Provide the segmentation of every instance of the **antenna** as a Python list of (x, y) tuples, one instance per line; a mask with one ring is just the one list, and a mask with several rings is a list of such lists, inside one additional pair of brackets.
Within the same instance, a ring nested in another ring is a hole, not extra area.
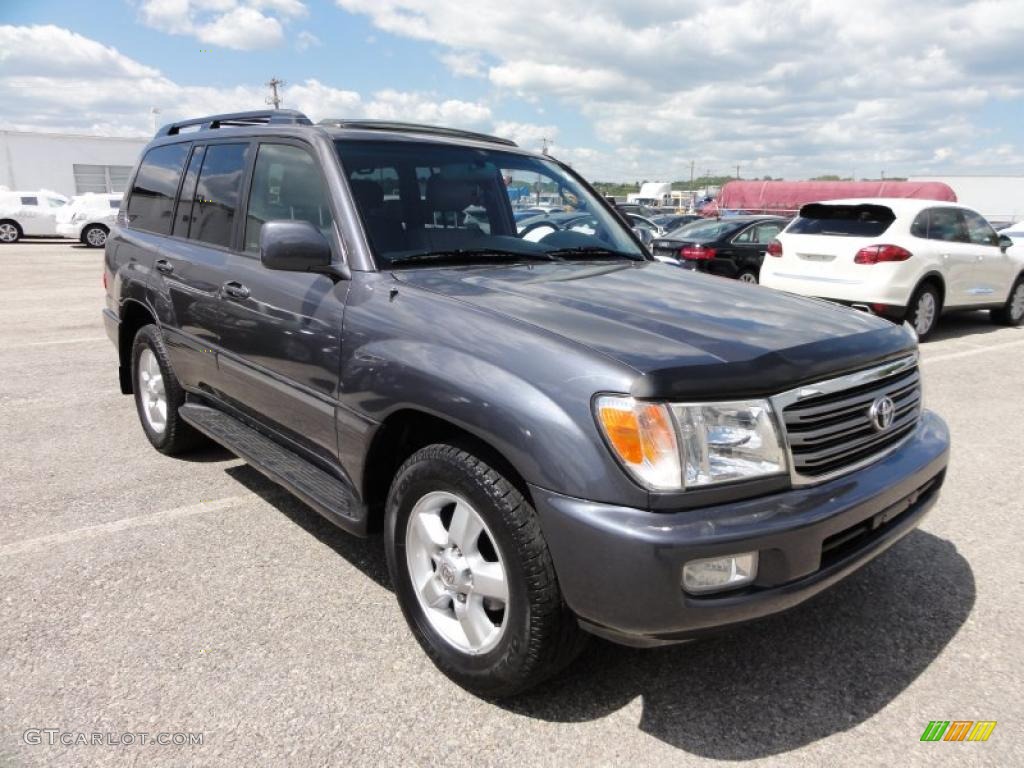
[(285, 81), (272, 77), (265, 85), (271, 89), (271, 95), (267, 97), (265, 101), (268, 105), (272, 105), (275, 110), (280, 109), (282, 99), (277, 88), (285, 86)]

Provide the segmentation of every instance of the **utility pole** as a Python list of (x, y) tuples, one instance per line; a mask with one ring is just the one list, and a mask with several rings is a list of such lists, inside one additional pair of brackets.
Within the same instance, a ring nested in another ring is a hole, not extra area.
[(738, 163), (736, 166), (736, 179), (739, 180), (740, 178), (740, 166)]
[(151, 133), (155, 134), (157, 127), (157, 115), (159, 115), (161, 111), (158, 107), (151, 107), (150, 111)]
[(549, 154), (550, 140), (546, 137), (542, 137), (542, 149), (541, 147), (542, 154), (547, 155)]
[(272, 105), (275, 110), (279, 109), (282, 100), (277, 88), (285, 86), (285, 81), (272, 77), (265, 85), (271, 89), (272, 94), (266, 98), (266, 102), (268, 105)]

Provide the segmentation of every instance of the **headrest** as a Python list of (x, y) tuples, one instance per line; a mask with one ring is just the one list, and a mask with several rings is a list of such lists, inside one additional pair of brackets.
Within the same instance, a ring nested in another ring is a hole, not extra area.
[(304, 169), (293, 167), (285, 170), (281, 182), (280, 198), (283, 204), (295, 207), (319, 207), (325, 205), (325, 199), (320, 181), (314, 168)]
[(438, 175), (434, 175), (428, 179), (426, 187), (426, 200), (429, 210), (437, 212), (463, 211), (471, 205), (482, 203), (478, 182), (469, 180), (448, 178)]
[(359, 208), (363, 211), (375, 210), (383, 207), (384, 197), (382, 187), (376, 182), (365, 179), (349, 179), (350, 188)]

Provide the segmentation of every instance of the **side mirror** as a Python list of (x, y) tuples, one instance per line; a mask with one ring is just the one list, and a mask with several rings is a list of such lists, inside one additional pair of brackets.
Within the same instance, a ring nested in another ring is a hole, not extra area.
[(1002, 252), (1006, 253), (1009, 248), (1014, 246), (1014, 242), (1012, 238), (1006, 235), (999, 235), (999, 239), (998, 244)]
[(321, 232), (310, 222), (302, 220), (276, 220), (264, 223), (260, 233), (260, 256), (262, 264), (269, 269), (288, 271), (321, 273), (330, 275), (338, 279), (347, 279), (352, 276), (347, 266), (333, 264), (330, 245)]

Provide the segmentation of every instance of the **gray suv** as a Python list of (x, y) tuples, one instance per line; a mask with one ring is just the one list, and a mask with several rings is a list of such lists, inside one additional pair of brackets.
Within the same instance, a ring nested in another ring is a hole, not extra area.
[[(164, 127), (145, 150), (106, 245), (104, 320), (118, 352), (121, 391), (134, 396), (142, 427), (155, 449), (174, 455), (211, 437), (353, 535), (382, 531), (394, 591), (415, 637), (440, 670), (481, 696), (507, 696), (535, 685), (571, 662), (590, 634), (641, 647), (668, 643), (791, 608), (848, 575), (913, 529), (938, 497), (950, 447), (945, 423), (922, 407), (916, 341), (907, 328), (839, 306), (682, 270), (654, 261), (618, 213), (567, 165), (495, 137), (428, 126), (334, 119), (314, 125), (301, 113), (281, 110), (206, 117)], [(593, 219), (589, 228), (518, 233), (511, 202), (542, 193)]]

